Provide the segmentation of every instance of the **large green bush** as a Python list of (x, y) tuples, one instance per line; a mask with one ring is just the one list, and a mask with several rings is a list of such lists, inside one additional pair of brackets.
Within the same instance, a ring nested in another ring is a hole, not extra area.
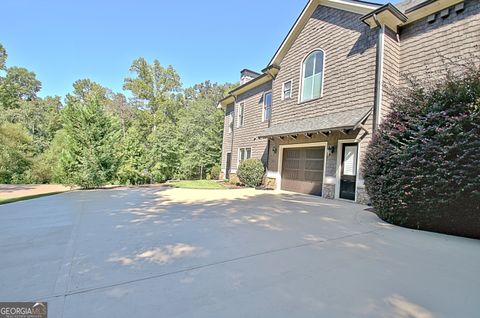
[(480, 69), (470, 69), (462, 76), (448, 76), (445, 81), (429, 87), (417, 84), (397, 96), (392, 111), (371, 140), (365, 162), (365, 184), (373, 206), (380, 217), (389, 222), (409, 227), (480, 238)]
[(249, 187), (254, 187), (258, 186), (262, 183), (264, 172), (264, 167), (261, 161), (257, 159), (248, 159), (241, 162), (237, 170), (237, 175), (241, 183)]
[(211, 177), (211, 179), (216, 180), (218, 180), (220, 176), (221, 172), (221, 167), (218, 165), (214, 165), (216, 166), (213, 166), (210, 173)]

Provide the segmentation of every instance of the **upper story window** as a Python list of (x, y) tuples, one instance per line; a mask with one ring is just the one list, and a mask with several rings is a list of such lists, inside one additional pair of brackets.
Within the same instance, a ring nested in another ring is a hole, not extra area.
[(264, 93), (263, 103), (262, 114), (262, 122), (270, 120), (271, 112), (272, 98), (272, 94), (271, 92), (268, 92)]
[(292, 81), (290, 80), (288, 81), (283, 83), (282, 88), (282, 100), (289, 99), (291, 98), (292, 94)]
[(301, 96), (301, 101), (305, 101), (317, 98), (322, 96), (323, 86), (324, 62), (324, 52), (321, 50), (316, 50), (306, 57), (303, 63), (303, 70)]
[(228, 116), (228, 133), (232, 133), (233, 131), (233, 115), (231, 112)]
[(237, 127), (241, 127), (244, 126), (245, 109), (245, 105), (244, 103), (240, 103), (238, 107), (237, 116), (238, 116), (237, 121)]

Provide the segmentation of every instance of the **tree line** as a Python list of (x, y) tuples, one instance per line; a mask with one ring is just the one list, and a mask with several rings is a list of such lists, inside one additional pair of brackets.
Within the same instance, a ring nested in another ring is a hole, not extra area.
[(93, 188), (108, 184), (140, 184), (162, 182), (171, 179), (186, 179), (205, 178), (214, 166), (220, 164), (223, 127), (223, 112), (216, 107), (219, 100), (237, 84), (219, 84), (206, 81), (188, 88), (182, 88), (180, 76), (172, 66), (163, 67), (157, 59), (150, 63), (143, 58), (134, 59), (130, 69), (132, 77), (125, 78), (123, 87), (132, 97), (128, 98), (122, 93), (115, 92), (89, 79), (81, 79), (74, 82), (72, 91), (63, 98), (59, 96), (49, 96), (42, 98), (37, 95), (42, 85), (34, 73), (22, 67), (6, 67), (7, 53), (0, 43), (0, 183), (58, 183)]

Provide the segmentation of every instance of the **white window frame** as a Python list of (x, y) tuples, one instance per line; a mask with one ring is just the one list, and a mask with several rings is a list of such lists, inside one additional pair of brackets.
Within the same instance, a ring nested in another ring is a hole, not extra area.
[[(241, 102), (237, 104), (237, 128), (243, 127), (245, 124), (245, 103), (243, 102)], [(243, 116), (240, 116), (241, 115)]]
[[(242, 148), (238, 148), (237, 165), (237, 169), (239, 165), (243, 160), (244, 160), (252, 158), (252, 148), (250, 147), (240, 147)], [(242, 160), (241, 157), (241, 153), (243, 149), (245, 152), (245, 156), (247, 156), (247, 149), (250, 149), (250, 157), (247, 158)]]
[[(265, 91), (263, 95), (262, 113), (262, 122), (268, 121), (267, 120), (265, 112), (265, 108), (266, 104), (265, 105), (266, 98), (264, 97), (268, 94), (271, 94), (270, 114), (270, 118), (271, 117), (272, 109), (273, 99), (273, 95), (271, 90), (267, 91)], [(267, 119), (270, 120), (270, 119), (271, 118)]]
[[(287, 80), (289, 81), (285, 81), (282, 85), (282, 100), (291, 99), (292, 97), (293, 81), (291, 80)], [(290, 96), (288, 97), (285, 96), (285, 85), (288, 83), (290, 83)]]
[[(323, 97), (324, 79), (326, 66), (325, 63), (326, 58), (326, 54), (324, 50), (320, 48), (316, 48), (308, 53), (304, 58), (301, 63), (300, 70), (301, 68), (300, 77), (300, 81), (299, 94), (298, 101), (299, 103), (306, 102), (317, 99)], [(321, 51), (323, 54), (323, 66), (321, 80), (320, 95), (317, 97), (309, 99), (303, 99), (304, 92), (303, 91), (304, 85), (305, 63), (308, 58), (312, 54), (317, 51)]]

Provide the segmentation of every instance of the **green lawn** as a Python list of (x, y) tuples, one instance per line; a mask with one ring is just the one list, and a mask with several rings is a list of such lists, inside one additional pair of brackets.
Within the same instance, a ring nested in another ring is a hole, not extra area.
[(169, 184), (177, 188), (196, 189), (226, 189), (226, 188), (222, 183), (212, 180), (192, 180), (188, 181), (180, 181), (170, 182)]
[(60, 191), (62, 192), (55, 192), (47, 193), (32, 195), (25, 196), (13, 198), (4, 198), (0, 197), (0, 205), (10, 203), (32, 199), (39, 198), (45, 196), (55, 195), (56, 194), (62, 193), (65, 191)]

